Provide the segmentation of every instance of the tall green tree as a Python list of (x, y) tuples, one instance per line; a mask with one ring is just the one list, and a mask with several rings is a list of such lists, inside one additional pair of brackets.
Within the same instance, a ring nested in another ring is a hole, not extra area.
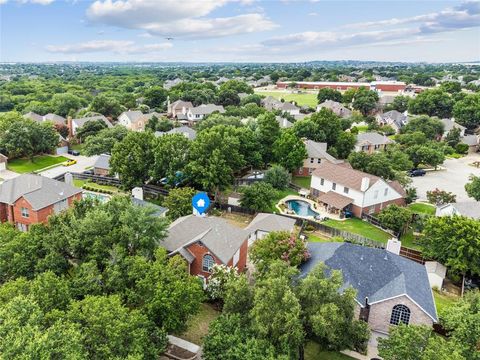
[(84, 143), (83, 151), (85, 155), (90, 156), (104, 154), (110, 154), (116, 142), (121, 142), (125, 137), (128, 134), (129, 130), (123, 126), (115, 126), (112, 128), (108, 128), (101, 130), (94, 135), (87, 137)]
[(134, 187), (143, 185), (149, 178), (149, 174), (154, 162), (153, 144), (154, 140), (154, 135), (149, 132), (129, 132), (122, 141), (115, 144), (112, 150), (110, 161), (110, 166), (112, 173), (118, 173), (124, 187), (130, 189)]
[(341, 103), (342, 101), (342, 94), (337, 90), (330, 88), (324, 88), (320, 89), (317, 95), (318, 104), (320, 104), (326, 101), (326, 100), (330, 100), (335, 101)]
[(290, 176), (287, 170), (281, 166), (275, 165), (269, 169), (265, 172), (264, 179), (265, 182), (268, 183), (277, 190), (281, 190), (285, 189), (288, 185), (290, 180)]
[(151, 108), (163, 108), (166, 100), (167, 100), (168, 92), (162, 87), (158, 86), (154, 86), (145, 91), (144, 96), (144, 103), (150, 107)]
[(163, 205), (169, 209), (167, 213), (167, 217), (172, 220), (174, 220), (180, 217), (188, 215), (192, 213), (192, 199), (196, 192), (193, 188), (187, 187), (183, 187), (181, 188), (171, 189), (168, 194), (165, 198)]
[(100, 94), (95, 96), (92, 101), (90, 105), (89, 110), (94, 112), (99, 113), (105, 116), (115, 117), (114, 118), (118, 117), (125, 108), (123, 107), (117, 99), (111, 96), (104, 94)]
[(469, 183), (465, 184), (465, 189), (469, 197), (471, 197), (477, 201), (480, 201), (480, 177), (472, 175), (469, 179), (470, 181)]
[(461, 100), (455, 103), (453, 110), (453, 114), (457, 122), (462, 125), (470, 129), (474, 129), (480, 126), (480, 94), (470, 94), (466, 96)]
[(400, 207), (392, 203), (382, 210), (377, 216), (382, 226), (386, 228), (390, 229), (397, 233), (403, 233), (412, 219), (413, 214), (410, 209), (404, 207)]
[(81, 107), (83, 102), (82, 99), (75, 95), (68, 93), (63, 93), (61, 94), (56, 94), (52, 97), (51, 102), (53, 110), (56, 114), (64, 117), (75, 112)]
[(100, 120), (90, 120), (92, 121), (87, 121), (82, 127), (78, 129), (76, 135), (78, 139), (84, 140), (91, 136), (98, 134), (100, 131), (107, 128), (107, 126), (104, 121)]
[(303, 165), (303, 160), (308, 156), (305, 145), (301, 139), (297, 138), (293, 131), (287, 130), (282, 132), (280, 136), (273, 145), (273, 154), (275, 161), (289, 171), (293, 171)]
[(258, 182), (246, 187), (242, 189), (242, 196), (240, 202), (243, 207), (260, 212), (268, 212), (271, 208), (277, 193), (273, 187), (268, 183), (262, 182)]
[(444, 126), (442, 122), (435, 118), (431, 118), (427, 116), (419, 116), (411, 119), (401, 130), (402, 134), (410, 133), (419, 132), (423, 133), (428, 139), (432, 140), (443, 135), (444, 130)]
[(280, 129), (279, 124), (276, 119), (274, 113), (265, 113), (267, 114), (260, 115), (257, 119), (257, 124), (256, 133), (261, 149), (262, 156), (264, 164), (270, 163), (273, 159), (272, 147), (275, 141), (279, 138), (280, 134)]
[(440, 89), (428, 89), (419, 94), (416, 98), (412, 99), (409, 103), (409, 112), (416, 114), (425, 114), (429, 116), (436, 116), (442, 118), (451, 117), (453, 105), (453, 101), (449, 94)]
[(153, 152), (154, 154), (154, 164), (151, 170), (151, 176), (157, 181), (165, 177), (166, 177), (168, 182), (172, 185), (174, 184), (176, 178), (177, 172), (183, 172), (186, 165), (187, 165), (188, 161), (190, 142), (186, 137), (181, 134), (166, 134), (155, 139)]
[(361, 112), (365, 116), (369, 114), (376, 108), (379, 97), (377, 92), (373, 90), (369, 90), (365, 88), (361, 87), (356, 92), (353, 99), (353, 105), (352, 103), (353, 108)]

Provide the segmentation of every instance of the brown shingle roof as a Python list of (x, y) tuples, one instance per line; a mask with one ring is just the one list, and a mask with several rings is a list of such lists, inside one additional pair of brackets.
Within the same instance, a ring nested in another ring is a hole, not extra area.
[(336, 208), (337, 209), (341, 210), (353, 202), (353, 199), (347, 197), (337, 193), (330, 191), (326, 193), (321, 195), (317, 200), (321, 202), (327, 204)]
[(313, 172), (313, 175), (320, 178), (324, 178), (328, 180), (356, 190), (361, 191), (361, 187), (362, 179), (366, 177), (370, 179), (369, 187), (371, 187), (376, 181), (380, 179), (379, 177), (357, 170), (352, 169), (344, 166), (333, 164), (329, 162), (322, 162), (318, 168)]

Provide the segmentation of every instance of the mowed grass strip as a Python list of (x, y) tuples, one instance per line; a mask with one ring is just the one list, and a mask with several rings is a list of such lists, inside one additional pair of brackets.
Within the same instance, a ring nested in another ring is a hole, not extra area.
[(8, 161), (7, 165), (7, 169), (21, 174), (25, 173), (29, 173), (43, 169), (51, 166), (58, 165), (70, 159), (62, 156), (41, 155), (39, 156), (35, 156), (32, 161), (29, 159), (20, 158), (22, 159), (13, 159)]
[(258, 95), (271, 96), (280, 100), (283, 99), (288, 102), (295, 102), (299, 106), (303, 106), (305, 105), (310, 107), (315, 108), (318, 103), (317, 94), (313, 93), (307, 93), (295, 94), (289, 93), (282, 91), (260, 91), (258, 90), (254, 92), (258, 94)]

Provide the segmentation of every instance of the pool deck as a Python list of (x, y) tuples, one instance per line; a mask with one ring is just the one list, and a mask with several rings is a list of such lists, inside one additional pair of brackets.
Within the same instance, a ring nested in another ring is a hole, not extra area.
[[(327, 217), (332, 219), (339, 220), (345, 220), (347, 219), (342, 219), (336, 214), (332, 214), (325, 211), (322, 206), (321, 206), (316, 202), (308, 198), (295, 195), (288, 195), (280, 200), (277, 204), (276, 207), (282, 215), (283, 214), (293, 216), (304, 219), (313, 220), (317, 220), (312, 216), (302, 216), (297, 214), (292, 210), (288, 209), (286, 202), (290, 200), (295, 200), (302, 201), (306, 202), (310, 204), (312, 210), (318, 213), (321, 218)], [(281, 204), (285, 205), (284, 211), (280, 206)]]

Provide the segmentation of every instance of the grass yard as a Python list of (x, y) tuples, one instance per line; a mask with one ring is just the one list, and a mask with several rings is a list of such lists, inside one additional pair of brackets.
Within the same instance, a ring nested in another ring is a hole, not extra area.
[(122, 191), (118, 188), (114, 186), (110, 185), (103, 185), (92, 182), (88, 180), (86, 180), (74, 179), (73, 182), (75, 187), (83, 188), (84, 185), (100, 190), (104, 190), (111, 191), (115, 193), (121, 193)]
[(436, 210), (435, 206), (425, 203), (414, 203), (407, 206), (413, 212), (417, 214), (434, 215)]
[(29, 173), (43, 169), (49, 167), (56, 165), (58, 165), (70, 159), (62, 156), (41, 155), (39, 156), (35, 156), (32, 161), (29, 159), (13, 159), (8, 161), (7, 165), (7, 169), (21, 174), (25, 173)]
[(402, 235), (400, 239), (402, 243), (402, 246), (409, 248), (418, 250), (422, 251), (422, 247), (419, 243), (420, 241), (414, 235), (412, 230), (408, 230), (404, 235)]
[(344, 242), (344, 239), (339, 237), (335, 237), (331, 238), (318, 233), (307, 233), (307, 241), (310, 242)]
[(68, 146), (70, 147), (70, 149), (79, 151), (81, 154), (84, 148), (84, 144), (82, 143), (80, 144), (76, 144)]
[(388, 233), (376, 227), (365, 221), (356, 218), (352, 218), (344, 221), (333, 220), (331, 219), (321, 222), (325, 225), (329, 226), (363, 236), (370, 239), (384, 243), (393, 236)]
[(293, 176), (292, 179), (292, 183), (296, 185), (300, 186), (303, 188), (309, 189), (310, 187), (311, 180), (311, 176), (306, 176), (308, 177), (302, 176)]
[(434, 290), (433, 293), (436, 306), (437, 310), (438, 313), (441, 314), (443, 310), (450, 307), (456, 303), (459, 299), (459, 298), (453, 295), (442, 293), (439, 292)]
[(189, 320), (187, 326), (187, 330), (181, 334), (176, 334), (181, 338), (195, 344), (200, 345), (203, 343), (203, 338), (207, 335), (208, 331), (209, 324), (219, 316), (220, 312), (216, 310), (209, 304), (205, 303), (201, 305), (199, 313), (197, 314)]
[(315, 108), (318, 103), (317, 98), (317, 94), (313, 93), (294, 94), (282, 91), (257, 91), (256, 92), (258, 95), (271, 96), (280, 100), (283, 98), (284, 100), (289, 102), (294, 101), (297, 105), (301, 106), (306, 105)]
[(313, 341), (308, 341), (305, 347), (305, 351), (304, 356), (305, 360), (349, 360), (353, 359), (352, 357), (345, 355), (341, 353), (337, 352), (326, 351), (322, 350), (319, 344)]
[(368, 131), (368, 125), (364, 125), (358, 126), (360, 125), (353, 124), (352, 127), (355, 126), (358, 130), (359, 133), (363, 133)]

